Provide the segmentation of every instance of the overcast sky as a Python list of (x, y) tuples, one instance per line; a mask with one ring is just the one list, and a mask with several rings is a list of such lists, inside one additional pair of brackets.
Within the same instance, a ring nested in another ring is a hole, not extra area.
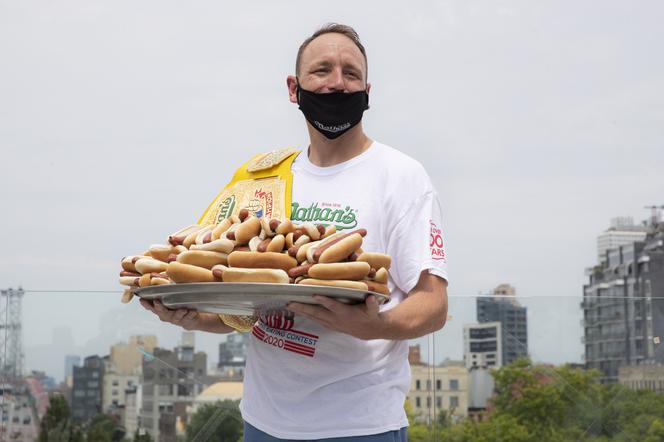
[[(664, 5), (657, 1), (574, 1), (563, 2), (483, 1), (406, 2), (386, 1), (339, 1), (323, 5), (302, 1), (192, 2), (170, 1), (0, 1), (0, 199), (4, 252), (0, 257), (0, 288), (22, 285), (27, 290), (106, 290), (118, 293), (28, 293), (23, 302), (23, 331), (27, 367), (62, 377), (64, 354), (107, 354), (109, 345), (135, 333), (153, 333), (168, 349), (177, 343), (179, 330), (161, 324), (137, 304), (120, 305), (119, 258), (165, 240), (169, 233), (196, 220), (236, 167), (255, 153), (291, 145), (307, 147), (303, 115), (288, 100), (284, 78), (293, 72), (296, 49), (321, 24), (335, 20), (355, 26), (368, 50), (371, 108), (365, 115), (365, 130), (373, 138), (400, 149), (426, 165), (442, 200), (450, 270), (451, 322), (436, 337), (436, 357), (460, 358), (462, 324), (474, 321), (474, 295), (506, 282), (515, 286), (529, 308), (530, 351), (538, 361), (581, 361), (580, 299), (585, 269), (596, 261), (596, 236), (609, 226), (610, 217), (625, 215), (641, 220), (648, 215), (643, 205), (664, 204), (664, 26)], [(198, 334), (198, 342), (215, 363), (220, 336)]]

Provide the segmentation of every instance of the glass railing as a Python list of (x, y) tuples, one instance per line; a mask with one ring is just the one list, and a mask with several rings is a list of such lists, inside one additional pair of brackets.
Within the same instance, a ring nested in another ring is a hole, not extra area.
[[(449, 295), (449, 317), (443, 329), (410, 342), (411, 384), (404, 407), (410, 423), (409, 441), (532, 440), (628, 441), (664, 440), (664, 354), (660, 337), (639, 333), (627, 314), (624, 334), (595, 332), (603, 327), (601, 317), (580, 322), (584, 314), (580, 296), (540, 297), (506, 297), (463, 296)], [(109, 437), (113, 440), (217, 440), (218, 434), (241, 435), (242, 423), (237, 406), (243, 387), (243, 360), (247, 345), (251, 345), (251, 334), (222, 335), (199, 332), (190, 333), (160, 321), (134, 301), (124, 306), (117, 301), (121, 293), (54, 293), (26, 290), (23, 297), (22, 322), (24, 331), (22, 372), (3, 374), (0, 423), (4, 434), (33, 441), (42, 430), (60, 437)], [(51, 297), (66, 312), (87, 304), (105, 310), (93, 333), (84, 318), (58, 324), (42, 336), (29, 333), (44, 319), (32, 313), (37, 305)], [(477, 303), (486, 301), (497, 302), (496, 317), (477, 318)], [(11, 363), (15, 357), (6, 339), (3, 362)], [(525, 309), (526, 321), (506, 312)], [(652, 330), (646, 323), (640, 330)]]

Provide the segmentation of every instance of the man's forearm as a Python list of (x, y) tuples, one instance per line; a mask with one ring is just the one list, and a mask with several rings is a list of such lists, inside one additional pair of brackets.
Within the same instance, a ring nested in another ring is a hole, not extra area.
[[(429, 274), (427, 278), (422, 278), (418, 284), (409, 294), (407, 298), (394, 308), (379, 314), (384, 324), (377, 332), (379, 334), (378, 338), (398, 340), (418, 338), (441, 329), (446, 321), (448, 308), (446, 282)], [(429, 278), (437, 278), (438, 282)]]

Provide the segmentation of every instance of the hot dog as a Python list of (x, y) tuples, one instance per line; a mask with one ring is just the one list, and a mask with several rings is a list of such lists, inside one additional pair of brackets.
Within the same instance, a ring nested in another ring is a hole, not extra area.
[(288, 275), (284, 270), (278, 269), (256, 268), (229, 268), (224, 271), (222, 277), (224, 282), (251, 282), (272, 283), (289, 284), (289, 279)]
[(294, 267), (288, 270), (288, 275), (292, 278), (296, 278), (301, 277), (307, 275), (309, 269), (311, 268), (312, 264), (305, 264), (295, 267)]
[(153, 272), (158, 273), (163, 272), (167, 268), (169, 264), (155, 259), (150, 257), (145, 257), (137, 260), (134, 264), (136, 271), (144, 275), (144, 274)]
[(121, 299), (122, 304), (123, 303), (127, 303), (130, 302), (134, 295), (132, 290), (130, 289), (125, 289), (123, 292)]
[(182, 253), (177, 256), (176, 261), (185, 264), (195, 265), (201, 267), (209, 269), (218, 264), (227, 264), (227, 259), (228, 255), (224, 253), (200, 250), (191, 250)]
[(368, 290), (374, 292), (382, 294), (389, 297), (390, 296), (390, 292), (388, 287), (384, 284), (378, 283), (374, 281), (364, 280), (363, 282), (368, 286)]
[(308, 272), (309, 277), (317, 279), (332, 280), (338, 279), (351, 280), (361, 280), (367, 277), (370, 270), (369, 264), (362, 262), (347, 262), (343, 263), (320, 263), (312, 265)]
[(373, 278), (377, 283), (386, 284), (387, 284), (388, 280), (388, 273), (387, 268), (383, 267), (376, 271), (376, 272)]
[(280, 223), (280, 221), (275, 219), (269, 220), (263, 216), (261, 219), (261, 224), (262, 230), (265, 234), (265, 237), (272, 237), (277, 234), (276, 230)]
[(168, 238), (168, 243), (174, 246), (182, 245), (187, 236), (200, 230), (203, 227), (199, 225), (192, 225), (182, 229), (175, 233), (171, 234)]
[(262, 253), (258, 252), (235, 251), (228, 255), (228, 263), (229, 267), (248, 268), (264, 268), (281, 269), (285, 271), (297, 266), (297, 261), (288, 255), (283, 253), (267, 252)]
[(337, 280), (324, 280), (318, 279), (309, 278), (300, 280), (297, 284), (304, 285), (311, 285), (330, 286), (353, 289), (367, 291), (368, 287), (366, 283), (359, 281)]
[(261, 225), (260, 221), (257, 217), (253, 216), (248, 216), (235, 230), (235, 240), (238, 245), (243, 245), (247, 244), (253, 237), (258, 236), (261, 230)]
[(220, 238), (222, 234), (228, 230), (233, 223), (233, 221), (229, 218), (225, 218), (227, 219), (222, 220), (217, 226), (213, 228), (211, 238), (212, 242), (213, 241)]
[(149, 249), (151, 257), (164, 262), (168, 262), (169, 255), (174, 254), (179, 254), (183, 249), (186, 250), (183, 246), (174, 246), (170, 245), (152, 245)]
[(132, 287), (138, 287), (140, 277), (132, 276), (120, 276), (119, 281), (121, 285), (124, 285)]
[(218, 281), (223, 281), (223, 273), (229, 268), (225, 265), (220, 264), (213, 266), (212, 269), (211, 268), (214, 278)]
[(257, 251), (262, 252), (280, 252), (284, 249), (285, 243), (285, 237), (279, 233), (271, 238), (267, 238), (261, 241), (257, 248)]
[(377, 269), (384, 268), (388, 271), (391, 265), (391, 257), (388, 255), (380, 253), (374, 253), (364, 252), (358, 256), (357, 261), (361, 261), (368, 262), (372, 268)]
[(287, 221), (282, 222), (276, 227), (275, 232), (278, 234), (286, 235), (291, 232), (293, 232), (296, 228), (294, 224), (289, 220), (285, 220)]
[(215, 280), (211, 270), (188, 264), (183, 264), (175, 261), (167, 265), (166, 273), (170, 279), (177, 283), (206, 282), (214, 282)]
[(143, 259), (147, 257), (144, 255), (130, 255), (132, 256), (127, 256), (122, 259), (121, 264), (122, 267), (125, 271), (136, 272), (135, 264), (139, 259)]
[(204, 244), (193, 244), (189, 250), (200, 250), (217, 252), (229, 254), (232, 251), (235, 245), (231, 240), (223, 238), (218, 239)]
[(207, 225), (197, 232), (195, 242), (195, 244), (204, 244), (211, 241), (211, 233), (215, 226), (213, 225)]
[(338, 262), (346, 258), (362, 245), (362, 236), (358, 233), (353, 233), (337, 241), (332, 241), (329, 243), (318, 247), (314, 255), (314, 262), (329, 263)]

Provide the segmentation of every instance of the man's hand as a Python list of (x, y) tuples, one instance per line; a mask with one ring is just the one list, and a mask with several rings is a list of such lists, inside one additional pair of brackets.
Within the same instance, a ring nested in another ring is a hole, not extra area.
[(424, 270), (421, 274), (417, 284), (409, 293), (406, 299), (390, 310), (379, 312), (379, 305), (374, 296), (368, 296), (364, 304), (348, 305), (323, 296), (313, 296), (322, 305), (312, 305), (297, 303), (290, 303), (287, 308), (295, 313), (308, 318), (330, 329), (348, 334), (361, 339), (390, 339), (395, 340), (414, 339), (439, 330), (444, 326), (447, 316), (447, 281)]
[(207, 313), (200, 313), (195, 310), (184, 309), (171, 310), (167, 308), (158, 300), (150, 301), (141, 298), (140, 302), (143, 307), (157, 315), (161, 321), (171, 323), (187, 330), (197, 330), (218, 333), (228, 333), (235, 330), (221, 321), (217, 314)]
[(315, 295), (313, 298), (321, 305), (313, 305), (293, 302), (288, 304), (287, 308), (295, 313), (308, 318), (330, 329), (351, 335), (357, 338), (367, 340), (380, 338), (385, 325), (384, 317), (380, 315), (378, 302), (374, 296), (368, 296), (363, 304), (349, 305), (324, 296)]

